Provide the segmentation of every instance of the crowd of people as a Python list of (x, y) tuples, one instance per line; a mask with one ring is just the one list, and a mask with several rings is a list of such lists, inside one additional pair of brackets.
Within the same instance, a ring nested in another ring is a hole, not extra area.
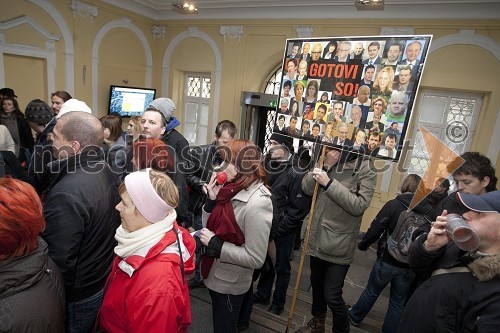
[[(293, 137), (285, 133), (310, 130), (293, 124), (272, 133), (266, 155), (252, 141), (237, 139), (237, 126), (228, 119), (217, 123), (212, 144), (192, 147), (176, 128), (180, 123), (175, 117), (176, 104), (169, 98), (156, 98), (140, 117), (129, 118), (125, 132), (120, 114), (109, 114), (97, 120), (87, 104), (60, 90), (52, 94), (51, 106), (39, 99), (32, 100), (22, 113), (12, 89), (1, 88), (0, 139), (0, 331), (73, 332), (187, 332), (192, 321), (189, 288), (207, 287), (212, 303), (213, 332), (237, 332), (249, 328), (253, 304), (268, 304), (271, 315), (282, 315), (291, 276), (290, 259), (304, 220), (314, 204), (307, 245), (312, 291), (311, 320), (296, 332), (324, 332), (328, 308), (333, 316), (333, 332), (350, 332), (350, 325), (360, 326), (385, 286), (391, 284), (390, 298), (382, 332), (436, 332), (445, 327), (450, 331), (496, 332), (499, 326), (500, 290), (500, 198), (494, 168), (488, 158), (472, 151), (462, 155), (463, 163), (452, 175), (457, 190), (449, 195), (449, 179), (437, 179), (430, 194), (410, 209), (422, 179), (410, 173), (402, 182), (400, 194), (383, 206), (362, 239), (358, 241), (362, 218), (374, 195), (377, 175), (371, 167), (371, 155), (360, 153), (360, 149), (375, 151), (383, 140), (388, 148), (396, 133), (381, 134), (385, 127), (374, 117), (371, 125), (377, 130), (356, 130), (350, 138), (342, 103), (332, 103), (333, 111), (304, 121), (318, 137), (320, 121), (327, 117), (324, 138), (344, 149), (328, 147), (322, 167), (306, 147), (294, 147)], [(362, 252), (378, 240), (378, 254), (363, 292), (353, 306), (346, 305), (341, 291), (357, 247)], [(457, 247), (446, 230), (448, 214), (460, 214), (479, 240), (477, 248), (469, 252)], [(420, 223), (406, 238), (409, 242), (404, 257), (394, 256), (389, 243), (409, 215)], [(337, 46), (334, 42), (323, 50), (313, 47), (313, 56), (333, 57)], [(305, 99), (319, 99), (314, 82), (306, 90)], [(300, 47), (294, 47), (291, 58), (300, 60)], [(294, 75), (298, 61), (291, 61), (288, 75)], [(343, 43), (336, 52), (344, 51), (353, 46)], [(360, 92), (360, 103), (366, 102)], [(359, 55), (346, 53), (346, 58)]]

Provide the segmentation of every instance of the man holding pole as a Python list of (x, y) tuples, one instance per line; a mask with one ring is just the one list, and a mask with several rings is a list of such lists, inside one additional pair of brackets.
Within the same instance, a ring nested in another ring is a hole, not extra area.
[(317, 191), (313, 199), (311, 212), (312, 218), (309, 219), (309, 232), (307, 253), (310, 257), (311, 280), (312, 290), (312, 312), (313, 317), (306, 326), (296, 331), (302, 333), (308, 332), (317, 333), (325, 331), (325, 319), (328, 306), (332, 312), (334, 325), (331, 330), (336, 333), (349, 332), (350, 327), (342, 291), (346, 275), (353, 260), (363, 212), (369, 207), (376, 183), (376, 174), (370, 167), (370, 158), (345, 150), (331, 150), (326, 156), (323, 168), (316, 168), (302, 179), (302, 188), (305, 194), (312, 195)]

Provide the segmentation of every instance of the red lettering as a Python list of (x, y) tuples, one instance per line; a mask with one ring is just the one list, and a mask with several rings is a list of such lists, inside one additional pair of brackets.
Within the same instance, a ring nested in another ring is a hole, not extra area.
[(342, 82), (337, 82), (335, 88), (336, 86), (336, 90), (334, 92), (335, 95), (342, 95), (343, 91), (343, 89), (344, 83)]
[(318, 64), (316, 63), (312, 63), (309, 68), (309, 76), (315, 77), (317, 73)]
[(322, 77), (324, 77), (326, 73), (326, 70), (327, 68), (325, 64), (320, 64), (318, 70), (317, 76)]
[(351, 96), (353, 94), (354, 90), (354, 84), (352, 83), (348, 83), (344, 85), (343, 95), (346, 96)]
[(347, 67), (345, 71), (345, 77), (347, 78), (351, 77), (352, 79), (356, 79), (357, 74), (358, 70), (358, 65), (344, 65)]

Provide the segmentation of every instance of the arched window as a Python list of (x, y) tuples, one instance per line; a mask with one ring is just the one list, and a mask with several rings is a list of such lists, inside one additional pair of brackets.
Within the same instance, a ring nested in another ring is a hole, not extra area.
[(282, 65), (281, 63), (276, 66), (276, 67), (270, 76), (269, 76), (264, 88), (264, 93), (277, 95), (279, 94), (280, 84), (282, 77)]

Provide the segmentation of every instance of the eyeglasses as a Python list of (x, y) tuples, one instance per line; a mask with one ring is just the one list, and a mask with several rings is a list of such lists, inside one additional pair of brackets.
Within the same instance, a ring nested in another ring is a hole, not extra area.
[(313, 54), (321, 54), (321, 51), (317, 51), (319, 52), (310, 52)]

